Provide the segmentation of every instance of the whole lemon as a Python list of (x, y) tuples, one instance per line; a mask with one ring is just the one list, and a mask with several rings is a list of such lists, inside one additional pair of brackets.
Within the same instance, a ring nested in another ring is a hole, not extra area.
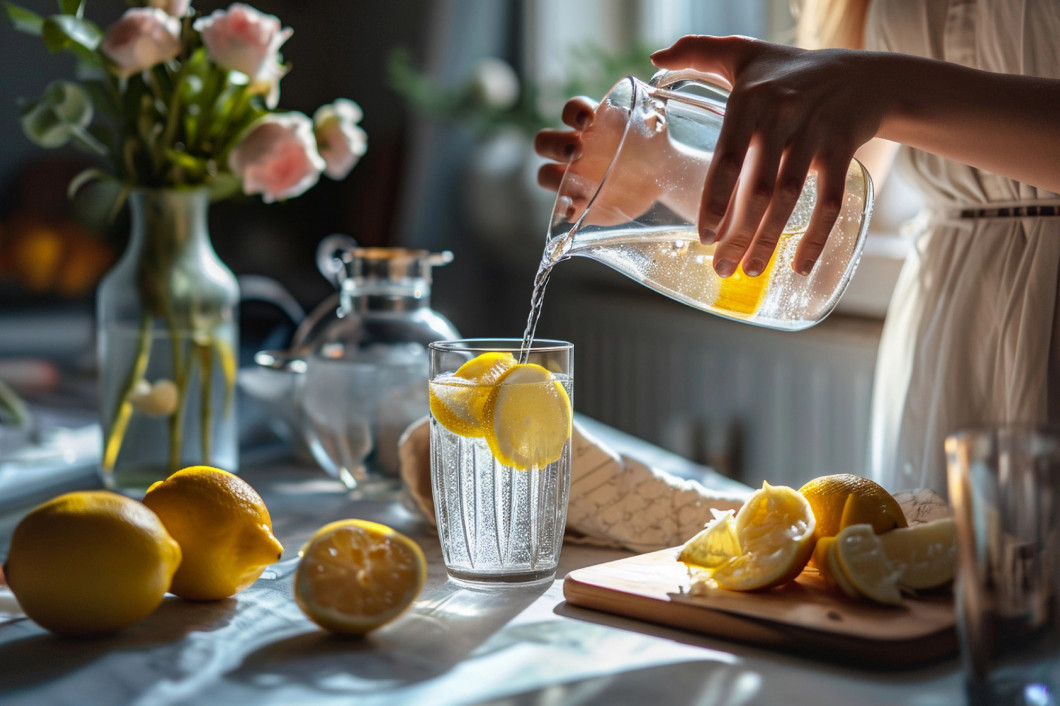
[(901, 507), (895, 498), (881, 486), (870, 479), (851, 474), (835, 474), (818, 477), (806, 483), (799, 491), (809, 502), (816, 519), (815, 538), (835, 536), (844, 528), (856, 524), (870, 524), (877, 535), (889, 530), (909, 526)]
[(153, 511), (133, 499), (108, 491), (80, 491), (61, 495), (33, 509), (19, 522), (13, 533), (4, 572), (8, 584), (26, 614), (44, 628), (61, 635), (94, 635), (116, 632), (146, 618), (160, 603), (181, 560), (181, 550)]
[(260, 495), (245, 481), (230, 472), (206, 466), (193, 466), (179, 471), (149, 487), (142, 503), (155, 512), (182, 550), (183, 560), (173, 579), (170, 591), (183, 598), (194, 600), (216, 600), (230, 596), (250, 586), (268, 566), (281, 558), (283, 547), (273, 534), (270, 514)]

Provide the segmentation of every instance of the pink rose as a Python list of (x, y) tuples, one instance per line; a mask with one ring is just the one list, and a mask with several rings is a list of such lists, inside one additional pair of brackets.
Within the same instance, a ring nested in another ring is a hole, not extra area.
[(245, 194), (262, 194), (266, 203), (298, 196), (315, 184), (326, 164), (316, 150), (312, 121), (304, 114), (291, 112), (266, 115), (254, 123), (229, 156), (229, 167), (241, 180)]
[(188, 14), (190, 7), (190, 0), (148, 0), (147, 6), (155, 8), (161, 9), (171, 16), (180, 18)]
[(116, 73), (125, 78), (176, 57), (182, 49), (180, 21), (158, 8), (130, 8), (107, 31), (101, 43), (101, 49), (114, 63)]
[(339, 99), (332, 103), (321, 107), (316, 112), (313, 119), (317, 148), (326, 165), (325, 172), (330, 178), (338, 180), (346, 176), (366, 151), (367, 139), (365, 131), (357, 125), (363, 116), (362, 109), (354, 102), (347, 99)]
[(279, 48), (294, 32), (289, 28), (282, 28), (278, 17), (266, 15), (245, 4), (235, 3), (226, 11), (218, 10), (194, 23), (194, 29), (200, 32), (211, 57), (216, 63), (225, 68), (243, 73), (254, 82), (274, 79), (279, 63)]

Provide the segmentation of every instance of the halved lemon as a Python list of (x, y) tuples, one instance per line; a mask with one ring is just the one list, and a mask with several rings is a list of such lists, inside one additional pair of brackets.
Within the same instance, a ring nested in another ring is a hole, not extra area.
[(898, 583), (900, 588), (912, 590), (929, 589), (941, 586), (953, 580), (956, 566), (956, 532), (953, 518), (949, 517), (890, 531), (879, 536), (884, 554), (900, 573)]
[(331, 523), (319, 529), (302, 550), (294, 581), (294, 592), (297, 603), (310, 620), (335, 633), (357, 635), (364, 634), (393, 620), (409, 607), (423, 588), (427, 570), (424, 554), (416, 542), (387, 526), (361, 519), (348, 519)]
[(803, 569), (813, 553), (815, 520), (808, 501), (798, 492), (788, 486), (773, 486), (763, 481), (763, 486), (747, 499), (735, 517), (735, 529), (741, 552), (713, 571), (712, 578), (720, 587), (731, 590), (746, 591), (762, 589), (780, 585), (795, 578)]
[(527, 470), (544, 467), (560, 458), (571, 436), (572, 412), (570, 399), (562, 384), (547, 369), (535, 364), (516, 364), (502, 373), (491, 392), (485, 406), (483, 416), (487, 420), (485, 438), (495, 458), (504, 465), (521, 470)]
[(429, 406), (433, 417), (448, 430), (461, 436), (478, 438), (486, 435), (485, 407), (494, 386), (502, 375), (517, 363), (515, 359), (509, 352), (487, 352), (467, 361), (453, 374), (436, 377), (429, 385)]
[(834, 548), (838, 566), (842, 573), (859, 593), (877, 602), (890, 605), (901, 605), (903, 601), (898, 586), (898, 579), (901, 574), (886, 556), (881, 539), (870, 524), (856, 524), (844, 528), (836, 535)]

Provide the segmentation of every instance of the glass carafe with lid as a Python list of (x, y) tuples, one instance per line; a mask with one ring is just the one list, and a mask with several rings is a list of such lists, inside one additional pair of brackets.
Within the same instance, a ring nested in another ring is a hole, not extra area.
[(700, 245), (696, 223), (702, 189), (722, 123), (728, 94), (694, 71), (662, 72), (646, 84), (630, 76), (618, 82), (601, 101), (591, 126), (582, 133), (582, 153), (568, 164), (556, 197), (542, 268), (571, 256), (583, 256), (602, 262), (643, 284), (678, 301), (723, 317), (777, 329), (798, 330), (814, 325), (831, 312), (848, 285), (861, 255), (873, 205), (872, 183), (866, 169), (854, 159), (847, 170), (842, 209), (815, 268), (806, 276), (796, 273), (791, 263), (816, 203), (816, 180), (812, 171), (768, 265), (758, 277), (750, 277), (740, 269), (729, 278), (720, 278), (713, 270), (714, 245)]
[(431, 253), (425, 250), (382, 247), (359, 247), (347, 236), (329, 236), (318, 248), (318, 264), (323, 274), (335, 282), (339, 291), (320, 305), (315, 322), (305, 338), (305, 377), (302, 392), (307, 442), (315, 459), (325, 470), (351, 488), (399, 486), (398, 439), (410, 423), (428, 413), (427, 381), (428, 371), (427, 345), (434, 341), (461, 337), (451, 322), (430, 307), (431, 269), (451, 262), (451, 252)]

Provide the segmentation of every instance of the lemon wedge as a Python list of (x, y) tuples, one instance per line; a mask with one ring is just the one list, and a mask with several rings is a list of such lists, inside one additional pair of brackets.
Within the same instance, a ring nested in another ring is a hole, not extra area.
[(885, 553), (881, 539), (870, 524), (857, 524), (843, 528), (835, 538), (834, 548), (839, 569), (853, 587), (861, 594), (879, 603), (898, 606), (904, 603), (897, 583), (902, 572), (894, 566)]
[(707, 524), (705, 528), (690, 539), (680, 549), (678, 560), (686, 564), (701, 568), (712, 569), (719, 567), (731, 558), (740, 554), (740, 545), (736, 530), (734, 518), (735, 513), (731, 510), (723, 511), (712, 509), (714, 519)]
[(547, 369), (535, 364), (515, 364), (501, 374), (486, 401), (483, 417), (486, 422), (486, 440), (495, 458), (504, 465), (520, 470), (527, 470), (543, 467), (559, 459), (566, 448), (571, 435), (572, 421), (571, 401), (562, 384)]
[(956, 567), (956, 531), (953, 517), (948, 517), (886, 532), (879, 536), (884, 555), (900, 572), (898, 583), (900, 588), (912, 591), (939, 587), (953, 580)]
[(839, 565), (835, 549), (836, 537), (823, 537), (817, 541), (813, 555), (813, 561), (827, 585), (835, 587), (851, 598), (861, 598), (862, 594), (855, 588)]
[(429, 405), (431, 413), (435, 420), (448, 430), (461, 436), (478, 438), (486, 435), (487, 420), (484, 415), (487, 402), (495, 384), (504, 373), (517, 363), (509, 352), (487, 352), (466, 362), (453, 374), (437, 377), (429, 383)]

